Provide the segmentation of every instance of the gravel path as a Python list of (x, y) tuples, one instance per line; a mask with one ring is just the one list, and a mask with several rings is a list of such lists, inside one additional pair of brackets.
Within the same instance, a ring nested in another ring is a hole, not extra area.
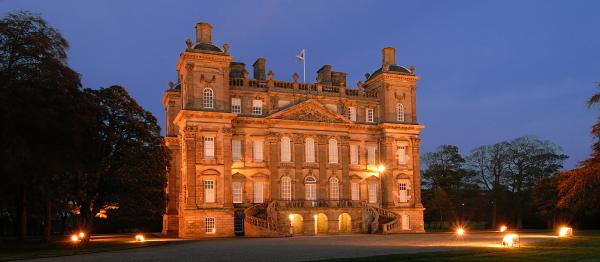
[[(497, 233), (478, 233), (466, 235), (463, 240), (457, 240), (454, 235), (446, 233), (407, 234), (385, 235), (368, 235), (364, 234), (328, 236), (300, 236), (288, 238), (228, 238), (208, 240), (188, 241), (157, 246), (109, 252), (63, 257), (40, 259), (33, 261), (198, 261), (298, 261), (317, 260), (331, 258), (358, 257), (399, 253), (413, 253), (435, 251), (443, 251), (473, 247), (500, 247), (501, 235)], [(525, 244), (552, 238), (552, 236), (540, 234), (522, 234), (520, 243)]]

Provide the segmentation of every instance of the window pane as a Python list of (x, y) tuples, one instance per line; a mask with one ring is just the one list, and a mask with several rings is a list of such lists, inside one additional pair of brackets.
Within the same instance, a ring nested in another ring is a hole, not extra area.
[(289, 138), (287, 137), (283, 137), (281, 141), (281, 161), (284, 162), (291, 162), (291, 142)]
[(242, 203), (242, 183), (238, 181), (232, 183), (232, 193), (233, 203)]
[(372, 166), (376, 165), (376, 157), (375, 155), (376, 151), (376, 147), (374, 146), (368, 146), (367, 155), (368, 153), (367, 159), (368, 165), (372, 165)]
[(306, 162), (309, 163), (314, 163), (315, 161), (315, 155), (314, 140), (311, 138), (307, 138), (305, 142), (305, 152)]
[(312, 183), (310, 184), (305, 184), (305, 196), (306, 200), (313, 201), (317, 199), (316, 194), (316, 184), (312, 184)]
[(400, 202), (408, 202), (408, 197), (407, 184), (405, 183), (400, 183), (399, 186), (399, 197)]
[(377, 203), (377, 184), (375, 183), (370, 183), (368, 187), (368, 199), (369, 203)]
[(241, 140), (232, 140), (232, 160), (235, 161), (241, 161)]
[(359, 163), (358, 157), (359, 159), (358, 145), (350, 145), (351, 156), (351, 164), (354, 165), (358, 165)]
[(208, 89), (204, 89), (203, 96), (203, 107), (206, 108), (213, 108), (213, 93), (212, 89), (206, 88)]
[(338, 163), (338, 151), (337, 140), (333, 139), (330, 139), (329, 142), (329, 163)]
[(215, 218), (211, 217), (205, 219), (205, 233), (211, 234), (216, 233), (215, 220)]
[(339, 180), (336, 178), (332, 178), (330, 181), (330, 199), (333, 200), (338, 200), (339, 198)]
[(406, 164), (406, 148), (405, 146), (402, 146), (398, 147), (398, 162), (401, 166), (402, 165)]
[(281, 196), (282, 200), (291, 200), (291, 178), (287, 177), (282, 177), (281, 182)]
[(254, 203), (262, 203), (264, 202), (263, 195), (264, 183), (262, 182), (254, 182)]
[(212, 180), (206, 180), (202, 183), (204, 183), (204, 199), (206, 203), (214, 203), (215, 201), (215, 196), (214, 181)]
[(211, 160), (209, 159), (214, 159), (214, 137), (204, 137), (204, 159)]
[(351, 195), (353, 201), (357, 201), (360, 200), (360, 184), (356, 182), (353, 182), (351, 185), (352, 195), (352, 197)]
[(240, 114), (241, 112), (241, 99), (239, 98), (232, 98), (232, 113), (235, 113)]
[(263, 162), (263, 142), (261, 141), (253, 141), (253, 161), (256, 162)]

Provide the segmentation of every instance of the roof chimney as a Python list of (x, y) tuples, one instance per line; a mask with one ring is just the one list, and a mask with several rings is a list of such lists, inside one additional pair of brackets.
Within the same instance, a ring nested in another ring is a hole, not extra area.
[(253, 65), (254, 69), (254, 75), (253, 73), (254, 79), (261, 80), (266, 80), (266, 59), (264, 58), (258, 58)]
[(212, 25), (208, 23), (204, 22), (201, 22), (196, 24), (196, 42), (199, 43), (212, 43), (211, 38)]
[(392, 65), (396, 64), (395, 59), (395, 48), (391, 47), (386, 47), (382, 49), (382, 64), (385, 65)]

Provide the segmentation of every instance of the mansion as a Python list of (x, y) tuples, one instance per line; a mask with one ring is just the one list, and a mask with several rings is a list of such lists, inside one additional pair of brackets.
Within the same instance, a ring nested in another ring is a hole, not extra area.
[(416, 83), (418, 79), (413, 66), (407, 67), (396, 64), (394, 47), (382, 48), (382, 64), (354, 88), (347, 87), (346, 73), (333, 71), (332, 65), (325, 65), (318, 70), (316, 83), (300, 83), (298, 74), (291, 75), (292, 81), (275, 80), (275, 73), (267, 68), (265, 58), (258, 58), (253, 64), (251, 78), (244, 63), (234, 61), (227, 44), (220, 47), (214, 44), (211, 37), (212, 25), (199, 22), (196, 26), (196, 41), (186, 40), (187, 48), (181, 54), (177, 65), (178, 81), (170, 84), (163, 97), (166, 114), (166, 144), (172, 155), (169, 171), (167, 191), (169, 200), (163, 224), (163, 233), (185, 238), (199, 238), (233, 236), (281, 236), (350, 233), (395, 233), (424, 231), (420, 186), (419, 135), (424, 126), (418, 124), (416, 110)]

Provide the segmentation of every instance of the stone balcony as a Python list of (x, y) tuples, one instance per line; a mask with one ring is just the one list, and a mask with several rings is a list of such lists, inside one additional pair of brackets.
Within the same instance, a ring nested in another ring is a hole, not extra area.
[(262, 80), (239, 78), (232, 78), (230, 81), (230, 88), (233, 90), (245, 90), (263, 92), (274, 92), (296, 94), (307, 94), (332, 97), (346, 97), (352, 99), (361, 99), (374, 100), (378, 97), (376, 92), (367, 92), (363, 90), (355, 89), (350, 89), (345, 86), (339, 86), (325, 85), (317, 83), (314, 84), (310, 83), (290, 82), (274, 80)]

